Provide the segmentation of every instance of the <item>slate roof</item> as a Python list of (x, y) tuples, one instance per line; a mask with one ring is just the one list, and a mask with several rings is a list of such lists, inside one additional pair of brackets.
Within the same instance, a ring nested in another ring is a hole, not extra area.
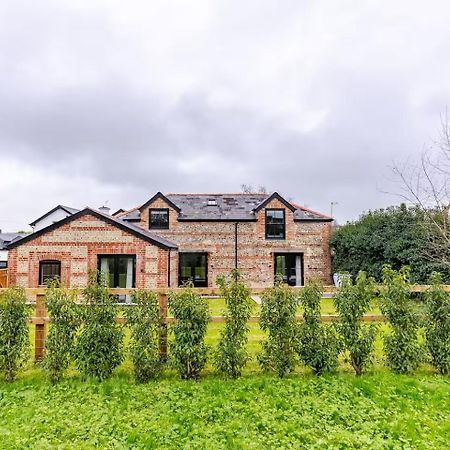
[[(252, 193), (246, 194), (242, 193), (198, 194), (182, 194), (170, 193), (162, 197), (166, 198), (180, 209), (178, 220), (183, 221), (252, 221), (256, 220), (255, 210), (269, 199), (274, 196), (281, 198), (277, 193), (272, 194), (262, 193)], [(296, 204), (289, 202), (282, 200), (293, 207), (294, 215), (294, 220), (303, 221), (331, 221), (332, 218)], [(122, 220), (136, 222), (140, 220), (140, 206), (120, 214)], [(215, 201), (215, 205), (210, 205), (211, 201)]]
[(26, 234), (20, 233), (0, 233), (0, 250), (2, 250), (6, 249), (8, 244), (13, 241), (20, 238)]
[(153, 244), (166, 249), (174, 249), (178, 248), (176, 244), (164, 238), (142, 228), (126, 221), (116, 218), (97, 210), (87, 207), (86, 208), (59, 221), (33, 233), (24, 236), (16, 240), (10, 242), (7, 248), (13, 248), (33, 239), (48, 232), (56, 229), (63, 225), (79, 218), (87, 214), (91, 214), (119, 228), (143, 239)]
[(57, 206), (50, 210), (40, 217), (29, 224), (32, 228), (33, 227), (37, 224), (36, 223), (45, 218), (51, 214), (55, 211), (59, 209), (61, 209), (71, 215), (76, 213), (80, 211), (79, 210), (74, 208), (62, 205), (57, 205)]

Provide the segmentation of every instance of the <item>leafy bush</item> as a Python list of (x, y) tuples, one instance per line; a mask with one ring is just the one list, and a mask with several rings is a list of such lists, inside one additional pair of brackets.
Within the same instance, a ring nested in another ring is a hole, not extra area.
[(63, 288), (57, 280), (49, 282), (46, 294), (46, 307), (51, 321), (51, 325), (46, 339), (44, 364), (43, 365), (53, 383), (60, 381), (70, 364), (73, 353), (75, 337), (79, 323), (78, 313), (77, 313), (74, 294)]
[(100, 380), (110, 377), (113, 371), (123, 361), (123, 329), (114, 321), (118, 312), (118, 308), (113, 297), (109, 295), (103, 275), (94, 271), (89, 274), (88, 286), (84, 290), (84, 304), (82, 308), (83, 325), (78, 337), (76, 347), (76, 364), (81, 373), (87, 376), (92, 376)]
[(239, 377), (249, 357), (248, 353), (245, 347), (248, 339), (247, 334), (249, 330), (247, 323), (250, 317), (251, 311), (251, 305), (250, 292), (248, 288), (242, 280), (240, 272), (236, 269), (231, 272), (231, 279), (229, 280), (222, 276), (217, 278), (217, 283), (220, 287), (221, 295), (224, 299), (227, 307), (225, 314), (225, 326), (221, 333), (219, 345), (217, 350), (215, 363), (218, 370), (230, 377), (235, 378)]
[(321, 286), (317, 283), (311, 283), (306, 285), (301, 294), (300, 301), (303, 307), (303, 312), (304, 322), (300, 324), (298, 336), (298, 352), (301, 359), (307, 367), (308, 365), (318, 376), (324, 372), (335, 370), (338, 364), (338, 358), (341, 346), (338, 336), (333, 328), (321, 323), (320, 312), (320, 305), (322, 294)]
[(132, 297), (133, 301), (136, 305), (127, 307), (125, 311), (125, 316), (128, 324), (131, 329), (130, 347), (129, 348), (131, 358), (133, 362), (135, 378), (137, 382), (142, 383), (146, 382), (160, 374), (163, 366), (159, 351), (159, 340), (163, 325), (163, 319), (160, 314), (159, 306), (157, 297), (155, 293), (143, 290), (138, 290), (133, 293)]
[(395, 373), (407, 373), (415, 370), (423, 359), (423, 350), (418, 341), (418, 335), (419, 318), (413, 307), (410, 297), (409, 267), (404, 267), (398, 271), (392, 269), (390, 265), (383, 266), (383, 280), (384, 288), (381, 293), (381, 310), (390, 325), (392, 332), (384, 337), (384, 344), (387, 362), (387, 364)]
[(4, 291), (0, 299), (0, 369), (4, 374), (7, 381), (13, 381), (18, 371), (28, 358), (29, 342), (29, 331), (28, 326), (29, 310), (26, 304), (26, 298), (24, 289), (19, 287), (12, 287)]
[(364, 272), (360, 272), (354, 285), (350, 278), (343, 278), (342, 284), (334, 298), (334, 303), (341, 322), (335, 325), (341, 337), (344, 348), (348, 351), (351, 365), (355, 371), (356, 375), (361, 375), (365, 367), (369, 364), (374, 347), (374, 342), (377, 328), (373, 325), (364, 325), (362, 322), (362, 316), (369, 310), (371, 302), (374, 296), (374, 283), (372, 278), (368, 278)]
[(208, 349), (204, 342), (208, 324), (209, 316), (209, 310), (207, 300), (196, 293), (192, 288), (192, 284), (186, 284), (183, 288), (181, 292), (171, 292), (169, 296), (169, 309), (175, 318), (175, 322), (171, 328), (174, 338), (170, 345), (171, 354), (173, 358), (174, 365), (183, 379), (197, 379), (206, 364)]
[(450, 294), (444, 291), (440, 274), (435, 272), (430, 277), (429, 283), (433, 286), (426, 294), (426, 303), (427, 307), (426, 320), (426, 340), (428, 349), (431, 355), (431, 361), (434, 367), (442, 374), (450, 374)]
[[(368, 212), (364, 214), (355, 222), (346, 224), (334, 232), (330, 242), (334, 254), (333, 261), (333, 271), (338, 272), (349, 272), (355, 279), (359, 271), (365, 271), (369, 276), (373, 276), (376, 280), (381, 281), (383, 264), (387, 263), (397, 270), (406, 265), (411, 266), (411, 277), (414, 282), (425, 283), (433, 271), (441, 272), (444, 280), (450, 283), (450, 268), (441, 252), (437, 254), (436, 250), (448, 248), (441, 236), (435, 236), (435, 230), (428, 222), (427, 216), (431, 214), (431, 210), (426, 213), (419, 208), (403, 205)], [(440, 221), (437, 216), (434, 221)]]
[(297, 363), (296, 351), (296, 334), (297, 326), (295, 316), (297, 305), (297, 300), (293, 290), (279, 280), (277, 280), (274, 287), (267, 289), (262, 296), (262, 301), (260, 319), (260, 326), (263, 331), (268, 332), (268, 337), (262, 341), (262, 351), (257, 357), (259, 363), (263, 370), (272, 370), (276, 372), (279, 377), (283, 377), (290, 372), (294, 370)]

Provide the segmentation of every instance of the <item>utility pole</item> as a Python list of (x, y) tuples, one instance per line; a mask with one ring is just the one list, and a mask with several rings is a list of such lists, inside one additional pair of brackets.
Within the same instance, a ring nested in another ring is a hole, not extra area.
[(339, 204), (337, 203), (339, 202), (333, 201), (331, 202), (330, 203), (330, 215), (333, 219), (334, 218), (333, 214), (334, 206)]

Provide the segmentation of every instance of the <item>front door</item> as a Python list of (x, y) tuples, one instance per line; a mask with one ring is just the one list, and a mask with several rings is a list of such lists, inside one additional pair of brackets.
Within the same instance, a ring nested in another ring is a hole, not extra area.
[(275, 277), (282, 277), (283, 282), (291, 286), (301, 286), (304, 284), (303, 261), (303, 253), (274, 253), (275, 261), (275, 265), (274, 263), (275, 273)]
[(186, 282), (191, 281), (195, 287), (207, 287), (207, 253), (201, 252), (190, 253), (179, 253), (179, 286)]

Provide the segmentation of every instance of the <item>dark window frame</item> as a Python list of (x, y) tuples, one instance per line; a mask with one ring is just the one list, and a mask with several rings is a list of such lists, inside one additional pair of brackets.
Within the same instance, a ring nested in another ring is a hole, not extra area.
[[(205, 280), (200, 282), (196, 282), (194, 278), (192, 281), (195, 287), (208, 287), (208, 252), (180, 252), (178, 258), (178, 285), (181, 286), (188, 280), (182, 280), (181, 272), (182, 266), (182, 256), (187, 256), (198, 255), (205, 256)], [(195, 269), (196, 265), (191, 265), (190, 267)]]
[[(286, 238), (286, 212), (284, 208), (266, 208), (265, 211), (265, 239), (270, 240), (285, 240)], [(282, 236), (269, 235), (269, 227), (272, 225), (280, 225), (278, 224), (269, 222), (268, 219), (268, 213), (273, 212), (282, 212), (283, 214), (283, 222), (282, 224), (283, 228), (283, 232)]]
[[(149, 229), (151, 229), (164, 230), (169, 229), (170, 216), (169, 215), (169, 208), (149, 208), (149, 212), (148, 225)], [(152, 225), (152, 212), (165, 212), (167, 215), (167, 223), (162, 226), (158, 225)]]
[[(304, 286), (304, 253), (300, 252), (274, 252), (273, 257), (274, 255), (274, 280), (276, 279), (277, 273), (277, 257), (282, 256), (289, 259), (294, 259), (294, 262), (297, 256), (300, 256), (301, 260), (301, 283), (299, 284), (293, 284), (289, 283), (289, 277), (287, 277), (287, 281), (282, 281), (291, 286)], [(295, 268), (295, 261), (293, 267)]]
[[(98, 272), (101, 273), (101, 258), (113, 258), (117, 260), (121, 258), (133, 258), (133, 271), (132, 284), (132, 288), (136, 288), (136, 254), (97, 254), (97, 264)], [(118, 285), (119, 278), (118, 265), (117, 261), (115, 263), (114, 281), (113, 285), (114, 284), (113, 288)]]
[[(39, 261), (39, 271), (38, 284), (41, 285), (45, 285), (47, 280), (50, 279), (54, 279), (59, 278), (57, 279), (61, 280), (61, 260), (49, 259), (47, 260), (43, 260)], [(47, 275), (44, 281), (43, 268), (46, 265), (54, 265), (58, 267), (59, 269), (59, 274), (51, 277)]]

